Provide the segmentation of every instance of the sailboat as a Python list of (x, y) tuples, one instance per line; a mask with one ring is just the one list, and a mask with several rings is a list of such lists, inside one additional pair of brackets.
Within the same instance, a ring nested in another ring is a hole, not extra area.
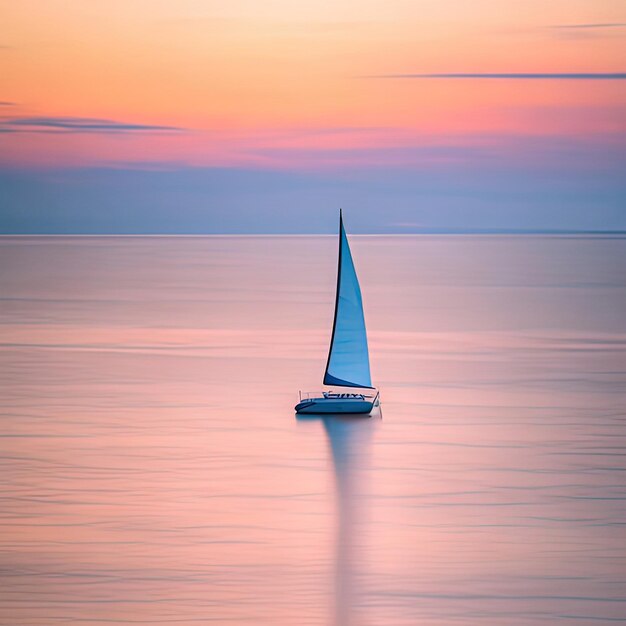
[(334, 321), (328, 357), (323, 381), (324, 385), (350, 388), (351, 392), (331, 390), (320, 392), (300, 392), (299, 403), (295, 406), (296, 413), (323, 414), (369, 414), (379, 403), (379, 392), (372, 386), (370, 370), (368, 346), (361, 292), (340, 209), (338, 268)]

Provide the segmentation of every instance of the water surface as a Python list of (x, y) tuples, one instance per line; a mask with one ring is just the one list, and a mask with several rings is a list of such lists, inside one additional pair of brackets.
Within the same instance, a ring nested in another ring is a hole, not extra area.
[(351, 238), (363, 290), (374, 380), (381, 390), (384, 414), (368, 420), (296, 419), (293, 410), (298, 391), (320, 388), (333, 312), (337, 244), (334, 237), (80, 237), (0, 238), (0, 498), (0, 623), (15, 626), (65, 624), (215, 624), (284, 626), (455, 625), (608, 624), (626, 620), (626, 240), (621, 237), (379, 236)]

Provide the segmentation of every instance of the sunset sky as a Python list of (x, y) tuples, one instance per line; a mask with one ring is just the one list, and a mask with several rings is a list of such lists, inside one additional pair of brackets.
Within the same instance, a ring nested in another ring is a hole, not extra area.
[(284, 0), (214, 2), (197, 0), (83, 0), (0, 0), (0, 232), (181, 233), (333, 232), (339, 205), (344, 208), (351, 232), (417, 232), (433, 230), (626, 230), (626, 4), (621, 0), (418, 0), (296, 2)]

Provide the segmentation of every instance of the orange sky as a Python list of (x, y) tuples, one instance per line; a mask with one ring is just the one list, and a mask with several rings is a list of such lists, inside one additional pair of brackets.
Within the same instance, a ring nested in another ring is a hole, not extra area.
[(474, 137), (493, 134), (613, 134), (624, 130), (625, 81), (537, 80), (480, 81), (371, 78), (383, 74), (451, 72), (621, 72), (626, 58), (626, 11), (622, 2), (589, 0), (521, 1), (357, 1), (303, 3), (234, 1), (230, 2), (131, 0), (72, 3), (56, 0), (1, 1), (0, 95), (2, 119), (33, 118), (93, 118), (121, 123), (179, 127), (185, 131), (76, 132), (50, 127), (22, 127), (0, 134), (1, 164), (69, 164), (162, 161), (204, 165), (257, 164), (292, 167), (309, 161), (270, 159), (262, 151), (277, 148), (298, 152), (399, 147), (425, 140), (440, 143), (451, 137)]

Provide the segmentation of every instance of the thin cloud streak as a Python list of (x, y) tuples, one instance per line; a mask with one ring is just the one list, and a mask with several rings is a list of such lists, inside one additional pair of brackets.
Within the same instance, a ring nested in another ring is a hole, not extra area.
[(622, 22), (610, 22), (606, 23), (593, 23), (571, 24), (554, 25), (550, 28), (564, 30), (572, 30), (595, 29), (604, 29), (621, 28), (626, 27), (626, 23)]
[(110, 133), (143, 132), (179, 132), (185, 130), (179, 127), (120, 122), (112, 120), (93, 118), (67, 117), (24, 117), (22, 118), (14, 118), (4, 121), (3, 126), (4, 132), (50, 132), (50, 130), (65, 132)]
[(387, 74), (364, 76), (364, 78), (387, 79), (494, 79), (507, 80), (511, 79), (528, 80), (626, 80), (626, 72), (616, 72), (614, 73), (409, 73)]

